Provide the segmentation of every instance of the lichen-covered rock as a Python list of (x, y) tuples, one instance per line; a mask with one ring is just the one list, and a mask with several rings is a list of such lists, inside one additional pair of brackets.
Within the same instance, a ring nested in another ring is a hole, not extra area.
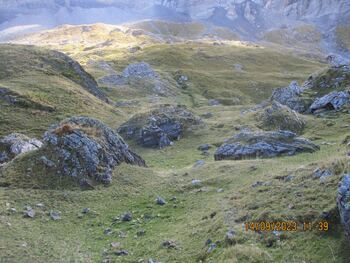
[(53, 162), (58, 174), (75, 178), (77, 178), (83, 185), (86, 180), (92, 180), (106, 184), (110, 183), (112, 178), (112, 170), (118, 165), (123, 162), (134, 165), (145, 166), (145, 161), (139, 156), (131, 151), (128, 146), (118, 134), (98, 120), (84, 117), (74, 117), (64, 121), (57, 125), (52, 126), (44, 135), (44, 140), (45, 144), (43, 148), (44, 152), (47, 153), (47, 158)]
[(236, 160), (254, 158), (270, 158), (283, 155), (294, 155), (303, 152), (309, 152), (309, 153), (317, 151), (320, 148), (305, 138), (297, 137), (295, 133), (288, 131), (280, 131), (276, 132), (242, 132), (227, 141), (221, 146), (217, 150), (214, 156), (216, 161), (225, 160)]
[(342, 109), (345, 105), (349, 105), (350, 103), (350, 91), (344, 91), (336, 92), (338, 91), (334, 91), (320, 98), (315, 100), (313, 104), (310, 107), (310, 112), (314, 112), (322, 109), (327, 110), (338, 110)]
[(327, 62), (333, 67), (341, 67), (343, 66), (350, 65), (350, 61), (346, 59), (339, 55), (335, 54), (329, 54), (326, 58)]
[(135, 140), (136, 142), (145, 147), (158, 147), (162, 148), (171, 145), (172, 141), (180, 139), (184, 132), (193, 126), (202, 124), (202, 120), (197, 117), (183, 106), (161, 105), (160, 107), (150, 112), (136, 115), (117, 129), (120, 134), (124, 134), (127, 138)]
[(271, 100), (273, 100), (278, 102), (283, 105), (285, 105), (294, 110), (298, 112), (303, 112), (307, 110), (307, 107), (305, 106), (305, 102), (301, 97), (303, 90), (298, 84), (296, 81), (293, 81), (288, 87), (284, 87), (275, 89), (272, 95)]
[(350, 237), (350, 174), (345, 174), (340, 184), (338, 191), (337, 204), (341, 221), (345, 228), (347, 236)]
[(25, 135), (17, 133), (13, 133), (11, 134), (6, 136), (0, 139), (0, 163), (3, 163), (9, 161), (18, 155), (38, 149), (42, 146), (42, 142), (36, 139), (34, 139), (30, 138)]
[(262, 112), (259, 112), (256, 116), (256, 118), (259, 122), (259, 127), (265, 130), (288, 130), (300, 134), (306, 126), (306, 122), (303, 116), (302, 116), (295, 111), (286, 106), (279, 103), (280, 102), (273, 101), (270, 105), (264, 108)]

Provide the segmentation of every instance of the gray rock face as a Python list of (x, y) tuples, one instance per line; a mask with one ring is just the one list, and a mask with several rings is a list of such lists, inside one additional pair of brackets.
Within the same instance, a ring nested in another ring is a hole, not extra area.
[(297, 137), (296, 134), (289, 131), (280, 131), (276, 132), (260, 132), (256, 133), (250, 132), (243, 132), (226, 141), (223, 145), (218, 148), (214, 156), (216, 161), (225, 160), (236, 160), (254, 158), (270, 158), (283, 155), (294, 155), (298, 153), (305, 152), (311, 153), (316, 151), (320, 148), (308, 140), (300, 137)]
[(349, 238), (350, 236), (350, 174), (345, 174), (340, 184), (338, 191), (337, 204), (340, 216), (341, 222), (345, 227), (346, 233)]
[(307, 110), (302, 99), (301, 100), (300, 96), (303, 90), (302, 89), (295, 80), (287, 87), (284, 87), (276, 89), (273, 93), (271, 99), (276, 101), (283, 105), (285, 105), (294, 110), (298, 112), (303, 112)]
[(100, 84), (105, 85), (125, 85), (126, 82), (123, 76), (115, 74), (111, 75), (108, 75), (103, 77), (98, 80)]
[(56, 169), (58, 174), (71, 177), (76, 178), (82, 183), (87, 180), (92, 180), (106, 184), (110, 183), (112, 178), (112, 170), (118, 165), (123, 162), (134, 165), (145, 166), (145, 161), (140, 157), (131, 151), (128, 146), (121, 137), (108, 127), (99, 121), (94, 119), (83, 117), (73, 117), (53, 126), (45, 133), (44, 137), (45, 145), (43, 149), (49, 154), (48, 158), (57, 164)]
[(310, 107), (310, 112), (313, 112), (312, 113), (321, 109), (330, 110), (338, 110), (342, 109), (345, 105), (349, 105), (350, 103), (350, 91), (341, 91), (339, 92), (335, 91), (326, 95), (321, 98), (315, 100), (313, 104)]
[(38, 149), (42, 146), (42, 142), (36, 139), (32, 139), (22, 134), (17, 133), (13, 133), (11, 134), (6, 136), (0, 139), (0, 163), (2, 163), (6, 162), (23, 153), (29, 152)]
[(336, 68), (346, 66), (350, 66), (350, 61), (338, 55), (334, 54), (331, 54), (326, 57), (327, 62), (331, 65), (331, 66)]
[(157, 147), (162, 148), (171, 145), (173, 140), (179, 140), (184, 133), (186, 131), (194, 125), (198, 125), (202, 123), (201, 119), (197, 117), (191, 112), (184, 107), (180, 106), (164, 105), (148, 113), (136, 115), (127, 122), (120, 126), (118, 130), (119, 134), (125, 134), (126, 137), (134, 140), (144, 147)]

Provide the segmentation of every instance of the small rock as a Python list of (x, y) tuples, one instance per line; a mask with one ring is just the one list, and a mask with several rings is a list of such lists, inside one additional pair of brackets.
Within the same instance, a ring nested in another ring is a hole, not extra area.
[(328, 169), (323, 170), (319, 168), (315, 170), (313, 174), (313, 178), (316, 179), (320, 179), (322, 181), (326, 180), (328, 177), (332, 176), (332, 172)]
[(49, 214), (52, 220), (56, 221), (61, 219), (60, 212), (51, 211), (50, 214)]
[(224, 192), (224, 189), (220, 188), (217, 190), (217, 193), (221, 193)]
[(195, 163), (194, 168), (198, 168), (203, 166), (205, 163), (205, 161), (203, 160), (199, 160)]
[(125, 250), (119, 250), (114, 253), (118, 256), (125, 256), (129, 255), (129, 252)]
[(218, 100), (214, 99), (210, 99), (208, 102), (209, 106), (219, 106), (220, 104), (220, 102)]
[(36, 204), (36, 207), (40, 208), (44, 208), (45, 206), (43, 205), (45, 204), (40, 203)]
[(158, 262), (152, 259), (148, 259), (148, 263), (158, 263)]
[(128, 212), (126, 213), (121, 216), (121, 220), (124, 222), (127, 222), (132, 220), (132, 213), (130, 212)]
[(207, 119), (214, 117), (212, 116), (214, 116), (213, 113), (210, 112), (206, 113), (200, 116)]
[(175, 241), (169, 240), (165, 241), (162, 243), (162, 245), (163, 247), (169, 249), (177, 249), (177, 245)]
[(16, 209), (15, 208), (11, 208), (10, 210), (12, 213), (16, 213)]
[(214, 243), (212, 243), (211, 245), (210, 243), (209, 249), (208, 247), (207, 253), (210, 253), (214, 251), (217, 247), (218, 246)]
[(230, 230), (226, 233), (225, 238), (226, 243), (230, 244), (231, 245), (232, 245), (236, 243), (234, 239), (235, 235), (236, 235), (235, 231), (231, 230)]
[(265, 185), (264, 184), (264, 182), (258, 181), (256, 182), (250, 186), (254, 188), (256, 187)]
[(205, 243), (206, 246), (208, 246), (214, 242), (210, 239), (207, 239)]
[(295, 208), (296, 207), (292, 204), (289, 204), (288, 207), (290, 210)]
[(34, 218), (36, 213), (35, 210), (28, 206), (24, 212), (24, 216), (28, 218)]
[(166, 203), (166, 202), (163, 198), (158, 196), (156, 199), (156, 204), (161, 205), (165, 205)]
[(85, 214), (89, 213), (90, 212), (90, 208), (83, 208), (82, 213)]
[(195, 179), (193, 180), (191, 181), (193, 182), (191, 182), (193, 186), (201, 186), (202, 183), (201, 180)]
[(113, 233), (112, 229), (108, 228), (104, 230), (104, 234), (107, 235), (111, 235)]
[(120, 248), (121, 244), (120, 242), (112, 242), (111, 245), (112, 248)]
[(47, 158), (46, 156), (42, 156), (40, 159), (40, 160), (46, 167), (50, 168), (55, 167), (55, 163)]
[(289, 175), (285, 177), (284, 180), (285, 182), (289, 182), (293, 180), (295, 178), (293, 177), (295, 176)]
[(198, 147), (197, 149), (201, 151), (207, 151), (213, 147), (209, 144), (203, 144), (199, 146)]
[(127, 233), (122, 231), (120, 231), (118, 235), (118, 237), (122, 238), (126, 238), (127, 237)]

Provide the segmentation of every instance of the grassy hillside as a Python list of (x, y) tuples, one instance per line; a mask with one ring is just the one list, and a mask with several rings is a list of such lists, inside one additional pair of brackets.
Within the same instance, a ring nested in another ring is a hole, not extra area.
[(122, 114), (112, 106), (105, 103), (90, 93), (83, 87), (75, 82), (79, 77), (73, 69), (63, 61), (58, 59), (55, 54), (45, 49), (26, 46), (6, 45), (0, 45), (0, 87), (6, 89), (8, 93), (21, 103), (9, 103), (4, 96), (0, 96), (0, 106), (1, 110), (0, 121), (0, 137), (12, 132), (21, 132), (30, 135), (41, 136), (48, 126), (69, 116), (76, 115), (84, 115), (97, 117), (113, 124), (111, 120), (116, 117), (120, 120)]
[[(349, 131), (350, 113), (330, 113), (320, 117), (305, 116), (306, 126), (303, 135), (321, 146), (321, 151), (282, 158), (215, 162), (213, 156), (216, 149), (223, 141), (244, 128), (258, 130), (259, 121), (254, 113), (240, 114), (246, 109), (270, 96), (273, 88), (286, 85), (292, 80), (304, 81), (310, 74), (323, 68), (324, 64), (270, 48), (231, 41), (218, 46), (207, 40), (198, 43), (148, 44), (136, 53), (130, 53), (126, 47), (103, 47), (85, 50), (71, 46), (67, 49), (96, 79), (108, 73), (92, 62), (108, 62), (115, 71), (119, 72), (132, 62), (147, 61), (171, 87), (177, 96), (162, 97), (148, 96), (134, 86), (102, 87), (112, 101), (137, 100), (140, 105), (133, 107), (117, 108), (102, 102), (71, 79), (72, 75), (59, 72), (50, 51), (42, 48), (6, 45), (0, 46), (0, 85), (14, 94), (22, 103), (13, 105), (0, 98), (0, 136), (15, 131), (39, 137), (48, 126), (72, 115), (85, 115), (97, 118), (114, 128), (137, 112), (146, 110), (158, 103), (183, 103), (200, 117), (211, 111), (213, 118), (204, 119), (205, 124), (201, 129), (193, 130), (172, 146), (164, 149), (145, 149), (129, 141), (130, 147), (147, 161), (148, 168), (118, 166), (113, 173), (113, 183), (108, 187), (100, 186), (91, 191), (83, 191), (67, 180), (62, 180), (38, 162), (38, 152), (24, 154), (0, 169), (0, 262), (147, 262), (149, 258), (162, 262), (237, 262), (241, 263), (262, 262), (346, 262), (350, 255), (348, 245), (338, 218), (336, 204), (337, 187), (342, 174), (350, 169), (349, 148), (342, 143)], [(300, 224), (297, 232), (264, 233), (245, 231), (244, 222), (261, 220), (282, 221), (295, 220)], [(318, 230), (302, 231), (301, 224), (309, 222), (316, 224), (327, 216), (331, 228), (327, 233)], [(334, 173), (324, 181), (312, 179), (315, 168), (328, 168)], [(188, 88), (184, 89), (175, 83), (178, 73), (189, 76)], [(37, 213), (34, 219), (23, 218), (23, 210), (26, 205), (32, 206)], [(202, 155), (197, 147), (204, 143), (213, 144), (209, 156)], [(129, 210), (134, 216), (132, 222), (121, 222), (118, 217)], [(53, 221), (48, 215), (50, 211), (61, 211), (61, 220)], [(164, 248), (162, 242), (172, 240), (177, 244), (175, 249)], [(161, 207), (154, 202), (157, 196), (165, 198), (167, 204)], [(222, 104), (214, 107), (208, 106), (208, 99), (218, 99)], [(232, 240), (225, 242), (225, 235), (231, 229), (236, 233)], [(126, 256), (117, 256), (115, 252), (123, 248), (130, 253)], [(197, 160), (205, 160), (203, 167), (193, 167)], [(210, 240), (216, 244), (216, 248), (208, 253)], [(191, 184), (194, 179), (201, 180), (200, 186)], [(90, 208), (90, 212), (83, 214), (83, 208)], [(236, 63), (242, 65), (242, 70), (237, 70)], [(259, 181), (265, 185), (253, 187)], [(285, 180), (290, 174), (293, 180)]]

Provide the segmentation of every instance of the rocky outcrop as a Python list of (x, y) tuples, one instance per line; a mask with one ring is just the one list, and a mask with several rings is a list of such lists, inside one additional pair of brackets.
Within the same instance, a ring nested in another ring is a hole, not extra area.
[(149, 64), (145, 62), (139, 62), (141, 63), (136, 63), (128, 65), (124, 70), (123, 73), (123, 77), (126, 78), (133, 78), (142, 79), (146, 78), (153, 79), (157, 79), (158, 77), (158, 75), (157, 74)]
[(303, 112), (307, 110), (307, 108), (305, 104), (305, 102), (301, 97), (301, 95), (303, 91), (296, 81), (293, 81), (288, 87), (284, 87), (275, 89), (272, 95), (271, 100), (274, 100), (278, 102), (283, 105), (285, 105), (294, 110), (298, 112)]
[(56, 51), (52, 51), (53, 56), (56, 58), (57, 64), (55, 65), (57, 70), (61, 72), (65, 76), (80, 85), (93, 95), (104, 101), (109, 102), (107, 97), (99, 88), (97, 83), (93, 77), (83, 69), (79, 63), (68, 56), (60, 52)]
[(0, 139), (0, 164), (7, 162), (11, 160), (17, 156), (24, 153), (39, 149), (41, 146), (42, 148), (42, 142), (36, 139), (34, 139), (30, 138), (25, 135), (17, 133), (13, 133), (11, 134), (6, 136)]
[(179, 140), (187, 130), (194, 126), (202, 123), (201, 119), (197, 117), (183, 106), (163, 105), (158, 108), (150, 112), (136, 115), (119, 127), (118, 132), (125, 135), (128, 138), (134, 140), (144, 147), (158, 147), (162, 148), (171, 145), (174, 140)]
[(304, 118), (299, 114), (295, 111), (286, 106), (283, 105), (278, 102), (274, 101), (270, 105), (264, 108), (262, 112), (258, 113), (256, 117), (259, 122), (258, 126), (265, 130), (288, 130), (300, 134), (306, 126), (306, 122)]
[(279, 131), (277, 132), (243, 132), (226, 141), (223, 145), (218, 148), (214, 156), (216, 161), (225, 160), (236, 160), (254, 158), (269, 158), (283, 155), (294, 155), (303, 152), (307, 152), (311, 153), (316, 151), (320, 148), (308, 140), (300, 137), (297, 137), (296, 134), (289, 131)]
[(341, 92), (334, 91), (320, 98), (315, 100), (313, 104), (310, 107), (310, 112), (313, 113), (320, 110), (338, 110), (342, 109), (345, 105), (350, 105), (350, 91), (339, 91)]
[(338, 191), (337, 204), (341, 221), (345, 228), (347, 236), (350, 238), (350, 174), (345, 174), (340, 184)]
[(73, 117), (53, 126), (45, 133), (44, 138), (45, 143), (43, 150), (47, 159), (54, 163), (54, 168), (58, 175), (76, 178), (83, 185), (87, 180), (91, 180), (109, 185), (112, 179), (112, 171), (118, 165), (124, 162), (134, 165), (145, 166), (145, 161), (139, 156), (131, 151), (128, 146), (118, 134), (98, 120), (84, 117)]

